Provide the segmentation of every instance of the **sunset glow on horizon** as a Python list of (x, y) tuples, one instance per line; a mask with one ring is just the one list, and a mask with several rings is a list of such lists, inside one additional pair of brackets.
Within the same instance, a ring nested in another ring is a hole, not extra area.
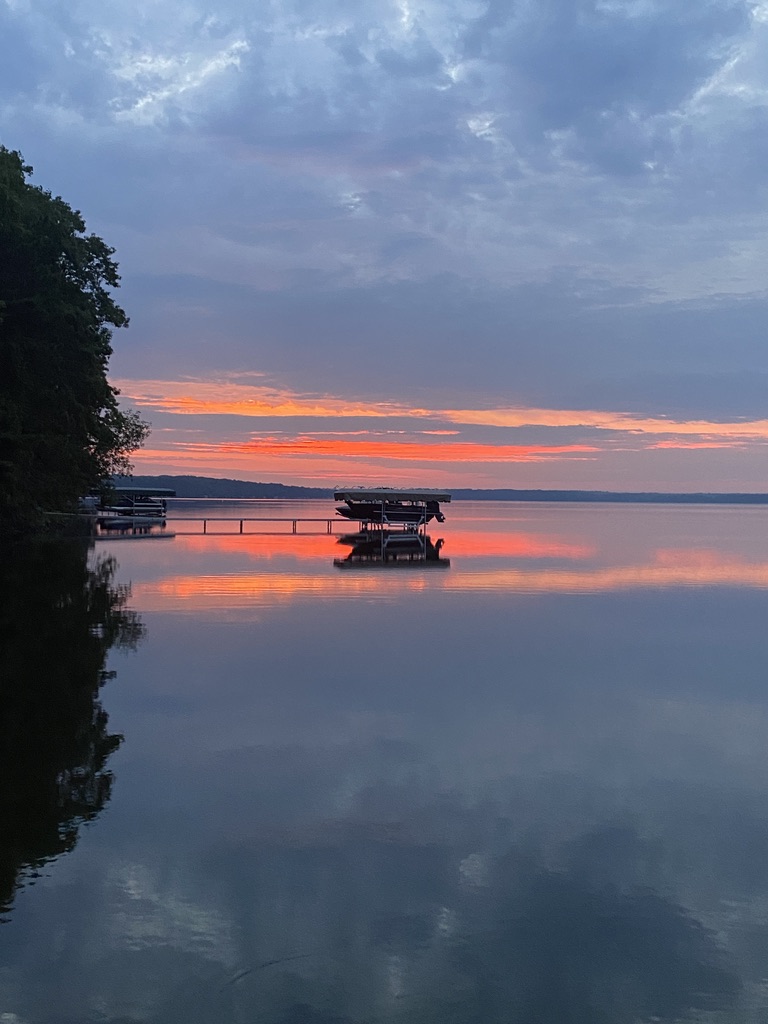
[(695, 435), (744, 440), (768, 440), (768, 419), (730, 421), (683, 419), (671, 417), (642, 417), (619, 411), (579, 409), (499, 408), (460, 409), (411, 407), (393, 402), (349, 401), (339, 397), (309, 395), (230, 381), (145, 381), (122, 379), (112, 381), (127, 402), (134, 403), (149, 413), (153, 410), (177, 415), (230, 416), (253, 418), (280, 418), (311, 417), (333, 420), (349, 418), (383, 419), (401, 417), (412, 419), (442, 420), (453, 424), (507, 427), (591, 427), (601, 430), (647, 434)]
[[(134, 406), (157, 424), (148, 447), (135, 455), (137, 473), (169, 472), (312, 484), (352, 479), (362, 483), (380, 483), (383, 475), (400, 483), (487, 487), (539, 486), (540, 476), (531, 477), (525, 466), (588, 462), (592, 468), (589, 475), (570, 469), (549, 486), (583, 486), (608, 487), (619, 463), (643, 465), (645, 472), (666, 457), (719, 451), (754, 455), (768, 444), (768, 419), (722, 421), (638, 415), (610, 410), (523, 408), (436, 408), (292, 391), (266, 382), (262, 374), (228, 374), (217, 380), (117, 380), (123, 403)], [(672, 482), (657, 489), (696, 489), (695, 482), (680, 488), (677, 473)]]
[(338, 481), (453, 487), (690, 491), (765, 491), (768, 478), (768, 366), (765, 359), (766, 265), (762, 105), (766, 18), (761, 5), (719, 0), (700, 5), (589, 3), (572, 7), (531, 3), (488, 8), (452, 0), (413, 7), (358, 3), (335, 9), (246, 4), (233, 0), (224, 13), (149, 4), (138, 21), (122, 3), (77, 9), (70, 20), (14, 2), (3, 7), (11, 68), (17, 51), (33, 78), (9, 71), (3, 115), (5, 141), (34, 167), (34, 181), (82, 209), (89, 228), (114, 247), (129, 330), (114, 332), (110, 374), (125, 407), (139, 409), (153, 428), (148, 450), (135, 454), (136, 473), (202, 475), (325, 487)]

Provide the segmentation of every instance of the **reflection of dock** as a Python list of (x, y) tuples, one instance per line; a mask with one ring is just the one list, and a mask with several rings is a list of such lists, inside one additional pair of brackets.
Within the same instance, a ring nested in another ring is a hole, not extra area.
[(151, 531), (140, 529), (133, 529), (131, 530), (122, 530), (118, 531), (114, 530), (97, 533), (93, 539), (110, 541), (121, 540), (152, 539), (171, 539), (176, 536), (176, 532), (163, 530)]
[(449, 568), (450, 560), (441, 557), (440, 553), (444, 542), (440, 539), (433, 543), (431, 538), (422, 532), (410, 531), (390, 531), (383, 529), (362, 528), (358, 533), (340, 537), (337, 543), (348, 545), (351, 549), (347, 557), (334, 559), (334, 565), (339, 568)]

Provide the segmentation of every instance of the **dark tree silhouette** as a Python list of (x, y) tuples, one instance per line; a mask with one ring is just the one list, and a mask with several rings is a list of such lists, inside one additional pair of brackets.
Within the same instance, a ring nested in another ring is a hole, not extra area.
[(27, 528), (44, 511), (66, 511), (74, 506), (78, 498), (107, 480), (111, 474), (127, 471), (129, 454), (143, 443), (149, 427), (134, 413), (119, 410), (116, 392), (105, 375), (111, 351), (111, 328), (127, 325), (127, 317), (109, 293), (120, 283), (112, 249), (96, 235), (86, 235), (82, 216), (58, 198), (26, 181), (31, 172), (19, 154), (0, 146), (0, 524), (4, 530)]

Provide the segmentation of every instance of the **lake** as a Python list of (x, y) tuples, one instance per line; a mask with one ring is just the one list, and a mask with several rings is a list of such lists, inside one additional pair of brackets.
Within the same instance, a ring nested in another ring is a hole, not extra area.
[[(351, 527), (298, 523), (293, 535), (291, 517), (328, 519), (331, 502), (171, 503), (168, 539), (99, 539), (85, 557), (79, 544), (45, 543), (18, 551), (4, 563), (0, 699), (0, 822), (0, 1023), (13, 1024), (258, 1022), (262, 1024), (494, 1024), (633, 1024), (640, 1021), (764, 1022), (768, 1007), (768, 508), (454, 502), (441, 525), (430, 524), (431, 558), (387, 562), (338, 540)], [(249, 515), (284, 519), (255, 534)], [(229, 518), (201, 532), (200, 515)]]

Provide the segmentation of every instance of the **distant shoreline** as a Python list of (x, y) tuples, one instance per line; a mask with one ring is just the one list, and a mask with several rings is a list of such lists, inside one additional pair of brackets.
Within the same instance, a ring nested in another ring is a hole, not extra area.
[[(768, 493), (724, 492), (627, 492), (551, 489), (487, 489), (449, 488), (454, 500), (506, 501), (519, 502), (688, 504), (712, 505), (717, 504), (768, 505)], [(202, 499), (220, 498), (243, 499), (333, 499), (333, 489), (318, 488), (193, 476), (160, 475), (156, 476), (137, 475), (132, 478), (114, 482), (156, 488), (173, 488), (179, 498)]]

